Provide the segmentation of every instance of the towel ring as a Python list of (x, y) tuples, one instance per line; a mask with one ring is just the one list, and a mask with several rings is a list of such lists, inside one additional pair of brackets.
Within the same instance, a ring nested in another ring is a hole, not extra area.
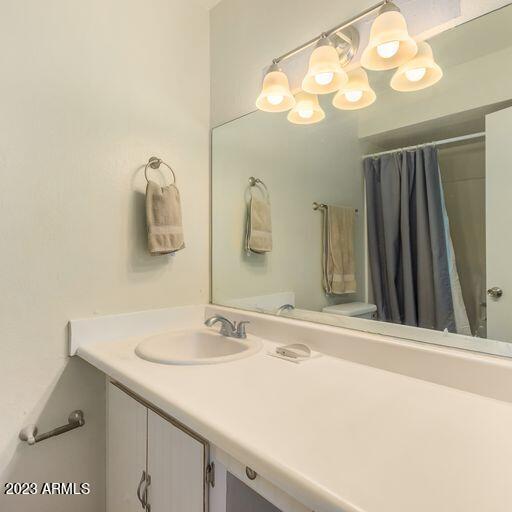
[(168, 164), (161, 159), (157, 157), (151, 157), (145, 167), (144, 173), (148, 184), (150, 180), (148, 174), (148, 168), (150, 167), (155, 170), (159, 169), (161, 165), (163, 165), (168, 168), (172, 176), (173, 180), (169, 185), (174, 185), (176, 182), (176, 176), (174, 171), (169, 164)]
[(267, 198), (271, 197), (270, 196), (268, 189), (265, 184), (261, 179), (253, 177), (250, 177), (248, 181), (251, 188), (257, 186), (257, 185), (261, 185), (264, 189), (266, 193)]

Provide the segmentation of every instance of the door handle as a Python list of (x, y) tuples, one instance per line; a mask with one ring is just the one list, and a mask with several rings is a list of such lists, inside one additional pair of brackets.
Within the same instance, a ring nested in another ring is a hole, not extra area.
[(143, 484), (146, 484), (147, 480), (146, 472), (144, 469), (142, 473), (141, 479), (137, 488), (137, 497), (139, 500), (144, 511), (145, 509), (146, 511), (145, 495), (146, 489), (144, 490), (144, 494), (143, 496), (141, 492)]
[(494, 299), (498, 299), (502, 297), (503, 295), (503, 291), (501, 288), (497, 287), (491, 287), (487, 292), (487, 293), (490, 297)]

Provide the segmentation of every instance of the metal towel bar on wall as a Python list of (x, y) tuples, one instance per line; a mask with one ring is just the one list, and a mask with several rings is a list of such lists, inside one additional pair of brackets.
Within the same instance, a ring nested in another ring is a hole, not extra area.
[[(318, 210), (325, 210), (327, 209), (327, 205), (322, 203), (314, 202), (313, 203), (313, 210), (317, 211)], [(359, 210), (358, 209), (354, 209), (355, 213), (358, 214), (359, 212)]]
[(71, 412), (68, 418), (68, 424), (56, 428), (48, 432), (42, 434), (38, 434), (38, 429), (36, 425), (30, 425), (21, 430), (19, 434), (19, 439), (26, 442), (30, 445), (32, 445), (39, 442), (75, 429), (81, 427), (85, 424), (84, 413), (80, 410), (76, 410)]

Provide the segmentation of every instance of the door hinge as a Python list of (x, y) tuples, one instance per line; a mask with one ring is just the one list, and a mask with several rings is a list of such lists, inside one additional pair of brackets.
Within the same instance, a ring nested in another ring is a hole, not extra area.
[(210, 462), (206, 467), (206, 472), (205, 477), (206, 483), (212, 486), (213, 487), (215, 487), (215, 466), (214, 462)]

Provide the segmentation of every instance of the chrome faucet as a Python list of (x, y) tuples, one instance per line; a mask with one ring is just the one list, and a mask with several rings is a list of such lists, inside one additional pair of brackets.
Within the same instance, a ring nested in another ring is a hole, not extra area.
[(231, 337), (239, 339), (247, 339), (246, 328), (246, 324), (251, 323), (247, 321), (232, 322), (226, 318), (220, 315), (215, 315), (207, 319), (204, 323), (206, 326), (211, 327), (217, 323), (221, 323), (220, 334), (227, 337)]
[(284, 304), (277, 309), (276, 314), (278, 316), (285, 311), (295, 310), (294, 309), (296, 308), (291, 304)]

